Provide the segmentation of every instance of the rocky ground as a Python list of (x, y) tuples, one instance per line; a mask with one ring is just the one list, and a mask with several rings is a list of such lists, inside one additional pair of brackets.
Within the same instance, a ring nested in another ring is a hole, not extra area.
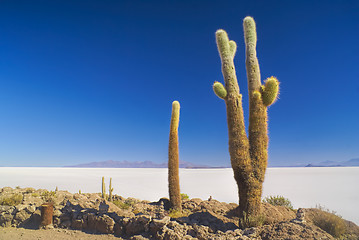
[[(311, 221), (317, 210), (309, 209), (303, 209), (304, 215), (297, 212), (281, 206), (273, 206), (266, 203), (262, 204), (264, 225), (256, 228), (238, 229), (239, 220), (236, 216), (237, 204), (219, 202), (215, 200), (188, 199), (183, 201), (183, 213), (170, 211), (168, 199), (163, 198), (156, 202), (143, 201), (132, 198), (126, 199), (116, 195), (111, 202), (105, 200), (97, 193), (72, 194), (66, 191), (49, 191), (42, 189), (36, 190), (32, 188), (16, 189), (5, 187), (0, 189), (0, 218), (0, 239), (113, 239), (226, 239), (335, 239), (331, 235), (314, 225)], [(48, 201), (53, 201), (54, 207), (53, 228), (45, 230), (38, 230), (41, 218), (41, 204)], [(353, 223), (345, 221), (347, 228), (346, 233), (347, 239), (359, 239), (359, 228)]]

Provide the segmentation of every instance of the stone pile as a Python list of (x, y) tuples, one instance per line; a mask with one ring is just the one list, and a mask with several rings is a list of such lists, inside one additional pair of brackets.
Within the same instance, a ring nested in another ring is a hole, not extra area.
[(142, 201), (132, 198), (125, 198), (115, 195), (112, 203), (101, 198), (101, 194), (97, 193), (87, 194), (73, 194), (66, 191), (49, 192), (43, 189), (36, 190), (31, 188), (21, 189), (0, 188), (0, 200), (19, 194), (23, 196), (22, 201), (14, 206), (0, 206), (0, 227), (20, 227), (36, 229), (40, 223), (40, 205), (46, 201), (50, 201), (54, 203), (53, 227), (60, 228), (81, 230), (92, 233), (112, 234), (129, 239), (271, 239), (270, 236), (280, 236), (286, 239), (285, 234), (281, 229), (293, 228), (298, 232), (306, 232), (307, 236), (319, 236), (323, 239), (332, 239), (331, 236), (313, 226), (308, 231), (304, 223), (298, 224), (289, 221), (296, 218), (296, 214), (292, 210), (282, 207), (275, 207), (269, 204), (262, 205), (269, 225), (255, 228), (250, 228), (242, 230), (238, 228), (238, 220), (236, 212), (238, 205), (233, 203), (223, 203), (212, 199), (205, 201), (198, 199), (185, 200), (182, 206), (185, 213), (178, 216), (171, 215), (168, 199), (161, 199), (157, 202)]

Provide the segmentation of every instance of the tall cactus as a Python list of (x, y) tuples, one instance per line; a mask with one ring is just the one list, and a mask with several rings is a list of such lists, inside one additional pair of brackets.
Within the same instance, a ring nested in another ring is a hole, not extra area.
[(105, 184), (104, 177), (102, 177), (102, 198), (105, 198), (106, 194)]
[(179, 161), (178, 138), (178, 131), (179, 121), (180, 105), (178, 101), (174, 101), (172, 104), (172, 111), (170, 127), (169, 143), (168, 158), (168, 172), (169, 192), (170, 202), (173, 209), (181, 211), (182, 210), (181, 201), (180, 191), (179, 178)]
[(112, 183), (112, 178), (110, 178), (109, 187), (109, 199), (107, 200), (112, 201), (113, 196), (112, 198), (113, 195), (112, 195), (114, 188), (113, 190)]
[(255, 23), (252, 17), (246, 17), (243, 22), (246, 48), (246, 65), (248, 85), (249, 103), (249, 119), (248, 138), (245, 129), (242, 102), (242, 96), (240, 93), (233, 60), (236, 52), (236, 43), (228, 38), (227, 33), (223, 30), (217, 30), (216, 35), (216, 41), (222, 64), (222, 70), (225, 86), (218, 82), (214, 82), (213, 89), (218, 98), (224, 99), (226, 104), (229, 141), (229, 151), (235, 179), (238, 187), (239, 199), (239, 216), (242, 222), (249, 219), (253, 219), (260, 215), (262, 188), (267, 162), (268, 135), (267, 132), (267, 107), (271, 105), (277, 98), (279, 90), (279, 83), (277, 79), (273, 77), (268, 78), (265, 82), (265, 86), (261, 84), (258, 60), (256, 56), (256, 45), (257, 39)]

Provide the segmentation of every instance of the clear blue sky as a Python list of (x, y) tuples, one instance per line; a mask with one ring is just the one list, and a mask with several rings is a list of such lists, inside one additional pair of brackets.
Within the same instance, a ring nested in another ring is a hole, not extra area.
[(180, 159), (190, 162), (220, 166), (229, 164), (228, 143), (225, 104), (213, 94), (212, 85), (215, 80), (223, 82), (220, 61), (215, 42), (215, 31), (220, 28), (225, 29), (238, 46), (235, 62), (240, 86), (244, 98), (245, 120), (248, 118), (247, 88), (242, 21), (246, 15), (253, 16), (257, 24), (258, 40), (258, 56), (263, 79), (275, 75), (281, 83), (280, 100), (269, 108), (270, 165), (288, 165), (326, 161), (343, 161), (359, 157), (359, 1), (340, 0), (336, 1), (195, 1), (105, 1), (57, 1), (27, 1), (1, 0), (0, 5), (0, 166), (59, 166), (96, 161), (114, 160), (166, 162), (172, 100), (178, 100), (181, 104), (179, 135), (180, 145)]

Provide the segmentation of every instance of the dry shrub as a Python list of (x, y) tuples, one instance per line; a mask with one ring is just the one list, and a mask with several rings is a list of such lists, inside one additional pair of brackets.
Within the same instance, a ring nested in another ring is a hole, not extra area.
[(190, 215), (191, 213), (191, 211), (187, 209), (182, 210), (170, 209), (169, 213), (168, 214), (169, 217), (174, 218), (186, 217)]
[(320, 206), (316, 206), (319, 211), (317, 211), (312, 220), (314, 224), (334, 237), (338, 238), (339, 237), (346, 233), (347, 227), (344, 220), (334, 212), (324, 208)]
[(23, 195), (19, 193), (20, 194), (13, 194), (9, 197), (5, 197), (0, 199), (0, 205), (15, 206), (21, 204), (21, 203), (23, 199)]
[(261, 226), (266, 222), (266, 220), (265, 216), (261, 214), (256, 216), (251, 216), (247, 215), (244, 211), (243, 217), (244, 218), (240, 219), (240, 224), (242, 229)]
[(113, 200), (112, 203), (114, 204), (118, 207), (125, 210), (130, 209), (134, 204), (133, 202), (129, 201)]
[(47, 191), (47, 190), (41, 193), (41, 198), (46, 202), (54, 202), (54, 200), (56, 196), (56, 192), (54, 191)]

